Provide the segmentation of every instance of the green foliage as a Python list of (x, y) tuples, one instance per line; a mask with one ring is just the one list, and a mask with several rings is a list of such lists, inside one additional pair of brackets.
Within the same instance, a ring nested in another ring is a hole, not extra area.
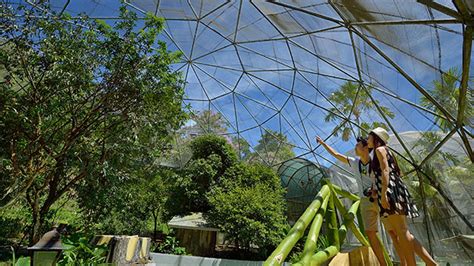
[(250, 249), (250, 244), (257, 245), (262, 256), (266, 256), (282, 239), (288, 226), (286, 220), (284, 213), (285, 209), (284, 191), (281, 187), (279, 179), (272, 169), (261, 165), (251, 166), (243, 164), (238, 164), (228, 169), (223, 178), (222, 185), (214, 188), (209, 192), (207, 197), (211, 206), (208, 216), (208, 221), (225, 233), (228, 238), (236, 241), (242, 245), (245, 249)]
[[(341, 119), (338, 115), (348, 116), (351, 112), (356, 124), (367, 130), (380, 126), (388, 130), (388, 126), (384, 123), (379, 121), (371, 122), (373, 123), (362, 122), (362, 118), (364, 118), (364, 114), (368, 113), (372, 111), (377, 111), (376, 105), (378, 105), (381, 111), (388, 117), (393, 119), (395, 115), (388, 107), (382, 106), (378, 100), (374, 102), (370, 97), (373, 89), (370, 85), (363, 88), (358, 84), (350, 81), (348, 81), (341, 86), (338, 90), (331, 94), (328, 100), (336, 106), (330, 108), (330, 112), (326, 115), (325, 120), (326, 122), (333, 121), (339, 121), (339, 125), (334, 128), (334, 136), (338, 136), (341, 135), (342, 140), (347, 141), (350, 139), (351, 134), (364, 135), (362, 131), (356, 128), (344, 119)], [(353, 128), (358, 130), (357, 132), (353, 132)]]
[[(156, 231), (158, 226), (166, 215), (165, 203), (168, 198), (170, 182), (174, 179), (176, 174), (171, 169), (161, 168), (156, 171), (151, 177), (142, 176), (138, 176), (129, 180), (114, 180), (117, 182), (104, 187), (101, 183), (90, 184), (80, 188), (80, 196), (81, 207), (84, 211), (84, 226), (95, 233), (106, 234), (129, 234), (146, 233), (151, 230)], [(94, 185), (93, 190), (97, 192), (91, 195), (89, 191), (92, 185)], [(148, 225), (151, 224), (153, 228)]]
[(207, 135), (203, 135), (196, 138), (191, 142), (191, 147), (193, 155), (191, 159), (194, 160), (202, 159), (206, 159), (213, 155), (217, 155), (221, 165), (217, 168), (218, 174), (222, 174), (227, 168), (234, 164), (237, 160), (237, 156), (231, 145), (227, 141), (225, 138), (214, 135), (209, 134)]
[[(148, 15), (141, 29), (137, 30), (136, 15), (122, 6), (119, 20), (113, 25), (86, 17), (72, 18), (66, 14), (59, 16), (40, 3), (45, 12), (36, 8), (28, 9), (20, 5), (19, 9), (4, 8), (0, 11), (3, 25), (0, 38), (8, 41), (0, 49), (0, 169), (0, 206), (11, 204), (21, 196), (27, 201), (32, 213), (30, 241), (34, 242), (40, 236), (52, 206), (64, 196), (73, 196), (80, 186), (85, 186), (89, 195), (94, 194), (95, 182), (112, 190), (121, 189), (110, 187), (134, 180), (139, 177), (153, 176), (159, 164), (155, 162), (169, 142), (169, 131), (179, 128), (187, 117), (182, 108), (183, 86), (182, 74), (171, 71), (169, 65), (179, 60), (180, 54), (168, 52), (164, 43), (156, 41), (156, 36), (163, 27), (163, 20)], [(97, 195), (96, 199), (104, 199)]]
[[(18, 241), (22, 239), (26, 230), (27, 225), (31, 223), (31, 215), (25, 203), (25, 202), (20, 201), (14, 206), (9, 206), (6, 208), (0, 209), (0, 245), (11, 245)], [(15, 244), (21, 244), (20, 242)]]
[(63, 252), (61, 258), (58, 262), (58, 265), (96, 265), (102, 263), (104, 263), (106, 259), (107, 247), (106, 245), (95, 245), (90, 242), (91, 237), (85, 235), (81, 233), (76, 233), (69, 236), (63, 237), (61, 238), (63, 245), (67, 248)]
[(166, 235), (162, 242), (159, 242), (155, 249), (154, 248), (154, 252), (177, 255), (191, 255), (186, 253), (186, 249), (185, 248), (180, 246), (178, 241), (174, 235), (173, 231), (170, 232), (170, 233)]
[(262, 164), (248, 164), (244, 162), (236, 164), (228, 169), (223, 176), (219, 187), (226, 189), (230, 189), (237, 186), (242, 187), (251, 187), (257, 184), (262, 184), (267, 186), (274, 191), (278, 191), (282, 189), (280, 179), (274, 170)]
[(223, 116), (219, 113), (215, 113), (209, 110), (205, 110), (191, 115), (191, 119), (197, 124), (192, 127), (199, 129), (202, 133), (209, 134), (221, 134), (227, 132), (227, 128), (229, 124), (228, 122), (224, 120)]
[[(457, 193), (459, 197), (460, 193), (465, 193), (467, 199), (470, 192), (474, 188), (474, 184), (468, 180), (473, 178), (465, 178), (469, 168), (473, 169), (472, 165), (466, 155), (465, 161), (451, 153), (441, 150), (439, 150), (433, 154), (431, 158), (422, 165), (421, 169), (424, 174), (417, 175), (416, 172), (404, 177), (404, 181), (407, 185), (413, 198), (419, 209), (423, 208), (423, 200), (425, 201), (427, 209), (426, 210), (437, 226), (441, 226), (449, 231), (457, 231), (456, 227), (452, 227), (452, 221), (446, 218), (455, 215), (452, 209), (436, 188), (439, 187), (446, 192)], [(421, 162), (426, 156), (432, 152), (433, 148), (439, 144), (443, 137), (443, 133), (430, 131), (421, 133), (420, 138), (412, 148), (412, 155), (416, 161)], [(406, 161), (398, 160), (402, 172), (407, 172), (413, 168)], [(420, 177), (425, 181), (420, 183)], [(430, 178), (433, 183), (430, 182), (426, 176)]]
[(252, 153), (250, 150), (250, 145), (241, 135), (240, 137), (234, 136), (236, 137), (232, 137), (232, 141), (234, 148), (238, 151), (239, 155), (239, 158), (245, 160), (249, 158)]
[[(307, 236), (308, 235), (304, 235), (296, 244), (288, 256), (290, 263), (293, 264), (300, 262), (303, 257), (304, 243), (306, 242)], [(317, 251), (321, 251), (332, 245), (331, 244), (327, 236), (323, 234), (322, 234), (318, 237), (317, 246)]]
[[(433, 81), (433, 88), (430, 93), (430, 94), (440, 105), (444, 107), (446, 111), (455, 117), (457, 117), (459, 102), (460, 84), (461, 74), (458, 68), (450, 68), (448, 71), (443, 73), (440, 80)], [(450, 122), (443, 118), (445, 115), (430, 100), (423, 96), (421, 96), (421, 105), (435, 111), (439, 115), (434, 118), (436, 123), (443, 132), (448, 132), (454, 127)], [(464, 113), (464, 124), (473, 127), (474, 125), (474, 98), (469, 91), (466, 95), (466, 105)]]
[(327, 236), (325, 235), (321, 235), (318, 237), (317, 246), (317, 250), (323, 250), (332, 245), (329, 240)]
[(190, 146), (193, 152), (193, 156), (184, 169), (175, 177), (173, 190), (167, 204), (170, 216), (177, 215), (185, 215), (191, 212), (202, 212), (209, 223), (226, 233), (227, 237), (240, 243), (245, 250), (249, 253), (251, 244), (258, 246), (262, 258), (281, 240), (288, 226), (284, 213), (285, 209), (284, 190), (281, 186), (279, 178), (273, 169), (260, 164), (251, 165), (245, 162), (238, 162), (236, 154), (232, 147), (225, 138), (214, 135), (203, 135), (193, 139)]
[(170, 210), (170, 215), (184, 215), (190, 212), (207, 212), (209, 209), (209, 205), (205, 195), (209, 190), (211, 186), (217, 185), (221, 176), (225, 173), (227, 169), (237, 162), (237, 156), (231, 145), (227, 142), (225, 138), (214, 135), (204, 135), (194, 138), (190, 144), (193, 156), (186, 166), (175, 179), (173, 182), (175, 185), (172, 189), (170, 200), (167, 203), (167, 209)]
[(279, 163), (295, 157), (295, 153), (293, 151), (293, 145), (290, 144), (287, 138), (287, 136), (282, 133), (270, 130), (265, 130), (265, 134), (262, 134), (261, 138), (258, 143), (254, 148), (255, 152), (248, 155), (247, 160), (251, 162), (255, 162), (264, 163), (268, 165), (275, 165)]
[(296, 248), (294, 247), (290, 254), (289, 253), (288, 259), (291, 264), (295, 264), (300, 261), (303, 257), (303, 251), (301, 250), (297, 252), (293, 250)]
[(213, 193), (209, 195), (209, 200), (212, 208), (209, 213), (209, 219), (211, 223), (220, 228), (231, 239), (237, 240), (245, 248), (249, 249), (251, 243), (256, 244), (264, 254), (271, 250), (271, 248), (276, 246), (278, 242), (282, 240), (286, 223), (284, 212), (284, 202), (282, 194), (278, 194), (267, 186), (262, 184), (258, 184), (253, 187), (236, 187), (226, 191), (217, 188)]
[(21, 258), (17, 258), (19, 259), (15, 261), (13, 265), (16, 266), (30, 266), (30, 257), (19, 257)]

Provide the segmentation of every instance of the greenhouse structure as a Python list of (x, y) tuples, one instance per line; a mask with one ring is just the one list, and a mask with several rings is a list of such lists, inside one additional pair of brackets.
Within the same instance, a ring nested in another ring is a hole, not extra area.
[[(164, 18), (164, 28), (158, 38), (170, 52), (180, 52), (180, 59), (171, 65), (173, 71), (180, 72), (184, 81), (184, 105), (197, 114), (206, 114), (208, 126), (197, 125), (191, 121), (181, 134), (192, 137), (207, 133), (214, 133), (225, 137), (236, 149), (240, 158), (263, 163), (276, 170), (286, 191), (288, 221), (293, 228), (266, 261), (264, 265), (279, 265), (288, 260), (290, 251), (303, 236), (307, 237), (303, 255), (295, 265), (314, 265), (328, 261), (347, 246), (369, 246), (360, 225), (359, 198), (354, 174), (315, 140), (317, 136), (342, 154), (355, 157), (356, 137), (365, 136), (375, 127), (385, 127), (390, 137), (388, 145), (396, 156), (405, 182), (420, 213), (419, 217), (408, 219), (410, 231), (440, 265), (468, 265), (474, 262), (474, 34), (474, 1), (470, 0), (213, 0), (120, 0), (49, 0), (50, 9), (43, 12), (68, 13), (71, 20), (83, 15), (112, 24), (118, 20), (121, 5), (138, 14), (137, 27), (143, 26), (149, 13)], [(326, 234), (333, 243), (323, 251), (316, 250), (317, 235)], [(383, 235), (385, 257), (395, 257), (388, 235)], [(6, 1), (13, 5), (23, 2), (30, 7), (43, 8), (40, 0)], [(225, 127), (217, 128), (212, 124), (214, 115), (224, 121)], [(183, 158), (178, 165), (185, 165), (191, 156), (188, 150), (183, 150)], [(288, 156), (279, 156), (283, 150), (288, 151)], [(258, 141), (266, 137), (272, 141)]]

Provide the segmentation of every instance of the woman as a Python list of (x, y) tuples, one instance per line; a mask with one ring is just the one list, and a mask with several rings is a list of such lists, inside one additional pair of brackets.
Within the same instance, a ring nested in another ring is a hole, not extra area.
[(360, 198), (360, 203), (359, 207), (361, 211), (363, 224), (371, 247), (381, 266), (387, 266), (383, 253), (382, 244), (377, 235), (379, 220), (379, 210), (378, 206), (370, 196), (369, 192), (372, 186), (372, 181), (369, 175), (370, 162), (371, 160), (366, 138), (357, 137), (356, 141), (355, 150), (356, 158), (344, 155), (338, 152), (319, 137), (315, 139), (334, 157), (348, 166), (352, 175), (355, 179), (358, 186), (358, 195)]
[[(406, 217), (414, 218), (419, 216), (418, 210), (411, 200), (411, 197), (406, 186), (400, 178), (401, 174), (396, 160), (389, 151), (387, 144), (389, 136), (386, 130), (380, 127), (370, 131), (368, 139), (368, 148), (374, 150), (374, 156), (371, 163), (370, 172), (375, 177), (375, 181), (377, 193), (381, 219), (386, 229), (390, 234), (393, 240), (398, 242), (396, 250), (403, 264), (412, 265), (416, 265), (415, 254), (415, 245), (425, 251), (421, 258), (429, 265), (436, 265), (436, 263), (431, 257), (409, 232)], [(421, 255), (421, 252), (416, 252)]]

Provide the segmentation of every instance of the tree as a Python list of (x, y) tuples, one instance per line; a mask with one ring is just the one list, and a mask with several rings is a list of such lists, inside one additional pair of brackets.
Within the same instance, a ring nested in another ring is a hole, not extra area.
[(208, 134), (194, 138), (190, 144), (192, 155), (191, 159), (181, 171), (174, 181), (175, 186), (172, 189), (170, 200), (167, 204), (171, 216), (176, 215), (184, 215), (193, 212), (207, 212), (209, 209), (208, 201), (205, 195), (212, 187), (219, 184), (221, 176), (233, 165), (237, 162), (237, 156), (232, 147), (225, 138), (215, 135)]
[(232, 144), (235, 150), (236, 149), (237, 150), (239, 154), (239, 158), (244, 160), (249, 158), (251, 154), (250, 148), (250, 144), (241, 136), (239, 137), (235, 136), (233, 137), (232, 138)]
[(221, 113), (215, 113), (209, 110), (205, 110), (191, 115), (191, 119), (197, 124), (192, 127), (200, 129), (203, 133), (212, 134), (210, 133), (219, 134), (223, 134), (227, 132), (228, 123), (223, 117)]
[(211, 207), (207, 217), (211, 224), (215, 226), (225, 233), (228, 239), (233, 240), (248, 252), (252, 243), (259, 247), (259, 252), (262, 257), (266, 257), (283, 238), (288, 227), (284, 213), (285, 211), (284, 190), (281, 186), (279, 178), (271, 168), (261, 165), (254, 165), (250, 166), (243, 163), (239, 163), (230, 168), (222, 178), (221, 185), (211, 190), (207, 195), (208, 200)]
[(237, 155), (231, 144), (223, 137), (215, 135), (202, 135), (193, 139), (190, 145), (193, 154), (191, 159), (188, 163), (175, 177), (174, 184), (167, 206), (169, 217), (176, 215), (186, 215), (192, 212), (202, 212), (206, 218), (208, 222), (229, 234), (230, 238), (239, 242), (248, 250), (251, 243), (259, 245), (263, 253), (282, 239), (286, 225), (284, 196), (284, 191), (281, 186), (279, 178), (271, 168), (261, 165), (251, 165), (245, 162), (237, 160)]
[[(370, 85), (359, 89), (360, 85), (351, 81), (347, 81), (336, 91), (329, 96), (329, 101), (336, 106), (330, 108), (330, 112), (326, 115), (325, 120), (326, 122), (333, 121), (337, 121), (340, 123), (334, 129), (334, 136), (341, 136), (343, 141), (348, 141), (350, 138), (352, 130), (352, 126), (347, 120), (343, 119), (336, 115), (337, 114), (350, 115), (351, 109), (355, 120), (355, 123), (366, 130), (381, 126), (388, 129), (387, 125), (382, 122), (372, 122), (374, 123), (360, 122), (364, 114), (372, 111), (377, 110), (376, 105), (378, 105), (381, 111), (388, 117), (393, 119), (395, 115), (390, 110), (388, 107), (382, 106), (378, 100), (373, 101), (369, 96), (373, 88)], [(357, 134), (361, 136), (364, 135), (359, 128)]]
[(262, 134), (261, 138), (258, 143), (254, 148), (255, 152), (247, 155), (247, 160), (251, 162), (257, 162), (264, 163), (269, 165), (273, 165), (287, 160), (295, 157), (295, 153), (292, 151), (293, 147), (287, 139), (287, 136), (281, 133), (267, 129), (264, 134)]
[(238, 153), (240, 159), (248, 158), (250, 154), (250, 146), (248, 142), (242, 137), (233, 136), (232, 138), (227, 136), (228, 131), (229, 123), (222, 115), (221, 113), (215, 113), (209, 110), (205, 110), (192, 115), (191, 118), (196, 124), (192, 126), (184, 128), (184, 131), (191, 131), (195, 134), (201, 134), (205, 133), (210, 134), (225, 135), (225, 137), (228, 141)]
[(19, 9), (5, 8), (0, 11), (4, 30), (0, 34), (0, 38), (5, 41), (0, 50), (0, 64), (4, 69), (3, 80), (0, 84), (0, 155), (2, 162), (0, 173), (2, 182), (0, 203), (4, 206), (21, 196), (25, 196), (32, 213), (30, 242), (35, 243), (39, 239), (46, 218), (52, 205), (60, 198), (73, 195), (73, 191), (85, 180), (96, 180), (105, 185), (112, 178), (128, 179), (136, 167), (142, 167), (159, 155), (169, 141), (168, 132), (181, 126), (187, 115), (182, 108), (183, 90), (181, 74), (171, 71), (169, 65), (179, 59), (179, 54), (168, 52), (164, 43), (160, 42), (156, 49), (156, 36), (163, 27), (163, 20), (147, 14), (143, 29), (136, 31), (136, 15), (122, 7), (119, 19), (113, 27), (100, 20), (92, 20), (85, 17), (74, 19), (66, 14), (60, 16), (42, 5), (42, 9), (20, 7)]
[[(433, 81), (434, 88), (431, 90), (430, 95), (441, 105), (445, 108), (447, 112), (456, 116), (458, 112), (461, 72), (456, 68), (452, 68), (441, 75), (441, 80), (437, 80)], [(421, 105), (435, 111), (439, 116), (435, 116), (435, 122), (443, 132), (448, 132), (454, 127), (450, 122), (443, 118), (444, 116), (441, 110), (434, 105), (431, 101), (424, 96), (421, 96)], [(469, 91), (466, 95), (466, 103), (464, 119), (463, 123), (472, 127), (474, 126), (474, 98)]]
[[(227, 133), (228, 124), (220, 113), (215, 113), (209, 110), (205, 110), (200, 112), (195, 112), (190, 115), (190, 121), (189, 119), (187, 125), (182, 127), (175, 133), (172, 147), (166, 157), (169, 164), (182, 169), (190, 159), (192, 155), (190, 144), (195, 137), (197, 136), (209, 134), (223, 135)], [(234, 139), (228, 138), (229, 144), (230, 142), (235, 148)]]
[[(428, 214), (435, 220), (437, 225), (441, 225), (450, 231), (453, 230), (450, 219), (445, 219), (454, 213), (448, 204), (440, 194), (437, 189), (426, 180), (422, 185), (419, 181), (419, 176), (414, 173), (404, 178), (412, 195), (419, 208), (422, 206), (424, 200), (426, 204)], [(450, 171), (461, 161), (453, 154), (439, 150), (428, 160), (422, 165), (421, 170), (437, 184), (444, 188), (449, 188), (451, 182), (458, 178)], [(415, 160), (419, 162), (423, 160), (438, 144), (442, 139), (442, 133), (429, 131), (422, 133), (419, 139), (411, 149), (413, 150), (412, 154)], [(410, 165), (405, 160), (398, 160), (402, 172), (406, 172), (410, 170)]]
[[(89, 230), (96, 234), (139, 234), (148, 233), (149, 229), (153, 231), (153, 239), (157, 238), (158, 227), (164, 220), (167, 215), (167, 211), (165, 205), (169, 197), (169, 189), (171, 185), (171, 181), (175, 179), (176, 173), (171, 169), (162, 167), (153, 174), (146, 172), (141, 172), (147, 176), (136, 173), (133, 178), (123, 180), (117, 179), (113, 179), (116, 183), (112, 185), (104, 186), (100, 183), (92, 180), (88, 180), (87, 185), (81, 186), (78, 190), (78, 199), (83, 215), (83, 226)], [(97, 192), (91, 195), (90, 190)], [(152, 228), (148, 227), (151, 221)]]

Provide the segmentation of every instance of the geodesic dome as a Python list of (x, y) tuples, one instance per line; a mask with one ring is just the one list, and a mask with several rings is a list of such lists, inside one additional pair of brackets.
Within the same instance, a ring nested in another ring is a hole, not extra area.
[[(405, 170), (424, 213), (418, 222), (421, 226), (419, 238), (440, 256), (472, 260), (472, 250), (457, 239), (473, 234), (474, 214), (472, 208), (457, 208), (462, 200), (466, 206), (473, 206), (473, 167), (474, 155), (472, 149), (474, 129), (472, 51), (474, 2), (469, 0), (382, 0), (332, 0), (270, 1), (179, 0), (140, 1), (126, 1), (129, 7), (142, 14), (150, 12), (166, 19), (166, 28), (160, 38), (167, 43), (169, 49), (183, 52), (183, 61), (173, 66), (178, 71), (182, 71), (186, 81), (186, 101), (197, 111), (209, 111), (220, 114), (227, 123), (227, 131), (218, 133), (246, 140), (252, 149), (266, 132), (279, 132), (287, 137), (283, 144), (291, 145), (295, 155), (325, 166), (334, 165), (334, 159), (313, 140), (317, 134), (325, 139), (338, 150), (344, 152), (352, 149), (354, 136), (364, 132), (372, 122), (384, 123), (398, 144), (393, 148), (407, 165)], [(58, 10), (66, 10), (74, 15), (84, 12), (93, 18), (101, 18), (113, 23), (118, 13), (119, 1), (67, 1), (51, 0), (52, 7)], [(445, 147), (456, 141), (454, 156), (448, 158)], [(430, 211), (430, 204), (443, 204), (443, 212)], [(421, 133), (409, 140), (400, 135), (407, 132)], [(415, 191), (427, 183), (434, 191)], [(431, 143), (426, 143), (426, 132), (433, 133)], [(272, 159), (268, 164), (279, 165), (281, 161)], [(349, 135), (349, 141), (340, 140), (343, 134)], [(353, 107), (372, 104), (371, 109)], [(353, 90), (340, 90), (345, 86)]]

